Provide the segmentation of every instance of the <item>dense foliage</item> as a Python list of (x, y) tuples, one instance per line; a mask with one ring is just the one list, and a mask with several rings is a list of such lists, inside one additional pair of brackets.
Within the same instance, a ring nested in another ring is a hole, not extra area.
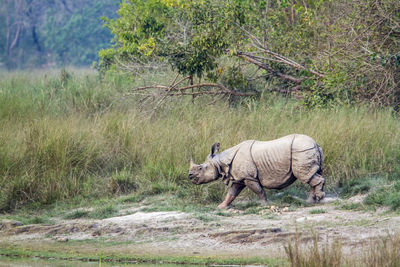
[(118, 1), (110, 0), (89, 1), (55, 0), (44, 1), (34, 0), (2, 0), (0, 4), (0, 67), (12, 69), (28, 67), (32, 68), (62, 65), (88, 66), (98, 59), (97, 53), (99, 49), (105, 48), (111, 37), (110, 33), (104, 28), (100, 16), (113, 17), (118, 7)]
[[(189, 1), (185, 0), (128, 0), (120, 5), (119, 18), (107, 20), (107, 25), (114, 37), (113, 47), (100, 52), (100, 67), (106, 69), (118, 67), (135, 73), (167, 63), (183, 75), (197, 75), (239, 89), (235, 84), (246, 85), (245, 89), (261, 92), (266, 90), (292, 93), (301, 98), (307, 107), (324, 106), (331, 103), (348, 103), (368, 100), (381, 105), (390, 105), (398, 110), (400, 102), (400, 2), (396, 0), (385, 0), (381, 1), (369, 0), (354, 1), (310, 0), (303, 1), (287, 0), (270, 1), (262, 0), (220, 0), (216, 1), (204, 0)], [(232, 82), (233, 75), (237, 80)]]

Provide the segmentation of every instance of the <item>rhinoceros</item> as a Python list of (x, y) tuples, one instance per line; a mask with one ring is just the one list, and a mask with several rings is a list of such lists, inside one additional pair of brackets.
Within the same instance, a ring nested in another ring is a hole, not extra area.
[(221, 208), (227, 208), (231, 203), (246, 186), (251, 190), (256, 193), (262, 202), (266, 205), (267, 199), (263, 187), (270, 189), (282, 189), (292, 184), (298, 178), (303, 184), (308, 183), (311, 189), (307, 201), (312, 203), (321, 201), (325, 196), (324, 188), (325, 180), (322, 174), (324, 157), (322, 149), (311, 137), (300, 134), (291, 134), (278, 139), (267, 141), (248, 140), (219, 153), (220, 144), (216, 143), (212, 145), (210, 153), (203, 164), (195, 164), (191, 158), (190, 163), (190, 167), (188, 177), (193, 183), (198, 185), (221, 179), (228, 185), (231, 181), (231, 185), (225, 199), (218, 207)]

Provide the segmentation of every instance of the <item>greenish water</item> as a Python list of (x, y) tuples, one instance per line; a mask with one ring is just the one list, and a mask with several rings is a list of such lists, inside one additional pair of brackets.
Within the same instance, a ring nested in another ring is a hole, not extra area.
[(157, 266), (164, 267), (198, 267), (198, 265), (188, 265), (162, 264), (163, 263), (156, 264), (151, 264), (141, 263), (135, 264), (129, 263), (115, 263), (101, 262), (103, 263), (95, 262), (71, 261), (67, 260), (49, 259), (41, 259), (36, 257), (24, 258), (14, 258), (10, 257), (0, 256), (0, 267), (40, 267), (68, 267), (72, 266), (77, 267), (95, 267), (99, 266), (104, 267), (130, 266), (135, 267), (153, 267)]

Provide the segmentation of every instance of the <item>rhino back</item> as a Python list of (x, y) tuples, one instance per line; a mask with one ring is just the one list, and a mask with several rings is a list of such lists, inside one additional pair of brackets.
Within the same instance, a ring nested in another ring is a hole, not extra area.
[(257, 172), (260, 183), (265, 187), (271, 189), (280, 189), (289, 185), (295, 180), (291, 170), (291, 148), (294, 136), (295, 135), (289, 135), (278, 139), (270, 141), (255, 141), (251, 150), (253, 159), (257, 168)]

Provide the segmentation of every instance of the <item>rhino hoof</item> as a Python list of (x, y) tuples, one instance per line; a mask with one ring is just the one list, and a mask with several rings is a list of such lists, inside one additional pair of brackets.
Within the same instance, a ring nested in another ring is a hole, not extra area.
[(219, 205), (218, 204), (218, 208), (221, 209), (228, 209), (228, 206), (226, 204), (222, 203)]
[(306, 202), (312, 204), (316, 203), (316, 197), (314, 196), (315, 197), (311, 196), (309, 197), (308, 197), (306, 201), (308, 201)]
[(316, 202), (319, 203), (324, 203), (322, 201), (325, 197), (325, 192), (321, 192), (323, 193), (316, 194)]

